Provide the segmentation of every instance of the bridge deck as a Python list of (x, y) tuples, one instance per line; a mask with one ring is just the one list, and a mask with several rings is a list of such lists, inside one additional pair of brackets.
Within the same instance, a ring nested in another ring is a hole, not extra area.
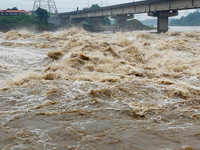
[(175, 10), (194, 9), (200, 8), (200, 0), (147, 0), (145, 1), (133, 2), (116, 5), (104, 7), (102, 7), (98, 9), (92, 9), (77, 11), (63, 13), (59, 13), (59, 14), (61, 17), (80, 18), (96, 17), (111, 16), (127, 14), (150, 13), (149, 12), (163, 11), (167, 10), (171, 11)]

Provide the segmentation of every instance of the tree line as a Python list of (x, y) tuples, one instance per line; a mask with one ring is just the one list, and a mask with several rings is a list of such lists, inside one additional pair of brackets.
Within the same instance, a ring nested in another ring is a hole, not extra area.
[(174, 26), (200, 26), (200, 12), (198, 11), (194, 11), (196, 12), (191, 13), (186, 16), (184, 16), (179, 19), (172, 19), (169, 24), (169, 25)]
[[(40, 30), (51, 30), (56, 26), (54, 25), (49, 23), (48, 21), (50, 17), (50, 15), (47, 11), (47, 10), (40, 8), (38, 8), (35, 12), (31, 12), (34, 14), (32, 15), (24, 14), (16, 16), (0, 16), (0, 30), (3, 31), (7, 31), (12, 29), (16, 29), (24, 27), (27, 28), (34, 28)], [(19, 10), (15, 7), (11, 8), (13, 9), (7, 9), (10, 10)]]

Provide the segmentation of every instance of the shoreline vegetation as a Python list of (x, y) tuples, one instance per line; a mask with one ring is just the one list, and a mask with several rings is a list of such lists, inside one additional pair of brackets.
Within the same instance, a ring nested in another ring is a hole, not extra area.
[(51, 31), (56, 28), (56, 25), (49, 23), (50, 15), (47, 11), (48, 10), (41, 9), (43, 8), (38, 8), (34, 13), (33, 11), (33, 15), (23, 14), (24, 15), (12, 16), (0, 16), (0, 31), (5, 32), (9, 31), (10, 30), (14, 30), (24, 28), (30, 29), (38, 31)]
[(3, 17), (5, 16), (0, 17), (0, 31), (5, 32), (7, 32), (11, 30), (24, 29), (24, 28), (32, 30), (41, 31), (53, 31), (56, 27), (57, 29), (56, 25), (52, 24), (44, 25), (41, 23), (39, 23), (35, 16), (21, 15), (19, 16), (9, 16)]
[(200, 26), (200, 12), (198, 11), (194, 11), (196, 12), (191, 13), (184, 17), (184, 16), (179, 19), (171, 19), (169, 25), (172, 26)]
[[(126, 31), (130, 31), (145, 30), (151, 30), (156, 29), (155, 27), (151, 26), (144, 25), (139, 21), (135, 19), (131, 19), (133, 20), (127, 20), (127, 29), (124, 30)], [(113, 24), (107, 25), (101, 24), (100, 27), (101, 27), (100, 32), (103, 31), (111, 31), (115, 32), (116, 31), (120, 31), (119, 27), (118, 29), (118, 24), (116, 23), (117, 24)], [(83, 29), (85, 29), (87, 31), (93, 31), (92, 29), (92, 25), (83, 25)]]
[[(24, 28), (32, 30), (41, 31), (54, 31), (58, 29), (66, 26), (65, 24), (61, 25), (57, 25), (50, 23), (48, 23), (46, 24), (38, 20), (36, 16), (22, 15), (18, 16), (1, 16), (0, 19), (0, 31), (5, 32), (12, 30), (15, 30), (19, 29)], [(140, 21), (139, 21), (135, 19), (131, 20), (127, 20), (127, 31), (142, 30), (149, 30), (156, 29), (152, 26), (143, 25)], [(109, 25), (101, 24), (101, 28), (100, 31), (115, 31), (119, 30), (118, 27), (118, 25), (116, 24)], [(86, 24), (82, 26), (85, 30), (90, 31), (94, 31), (92, 30), (91, 30), (92, 24)]]
[[(60, 28), (68, 28), (73, 27), (66, 22), (62, 22), (62, 20), (58, 19), (63, 23), (55, 25), (58, 20), (53, 19), (53, 17), (59, 17), (55, 15), (51, 15), (51, 14), (47, 12), (47, 10), (40, 8), (39, 8), (34, 12), (33, 11), (32, 15), (25, 14), (17, 16), (0, 16), (0, 31), (5, 32), (12, 30), (23, 29), (33, 30), (41, 32), (44, 31), (54, 31)], [(116, 31), (120, 31), (117, 20), (112, 20), (108, 17), (103, 18), (100, 23), (100, 28), (99, 32), (104, 31), (111, 31), (115, 32)], [(127, 20), (127, 29), (125, 29), (125, 31), (144, 30), (149, 30), (156, 29), (152, 26), (143, 25), (140, 21), (139, 21), (135, 19), (130, 19), (132, 20)], [(93, 32), (94, 31), (92, 27), (92, 21), (88, 19), (87, 19), (83, 25), (81, 26), (87, 31)], [(100, 7), (96, 3), (89, 8), (83, 8), (86, 9), (96, 9)], [(52, 24), (50, 20), (55, 20)], [(15, 6), (13, 9), (18, 10)]]
[[(178, 19), (173, 18), (175, 17), (169, 18), (169, 26), (200, 26), (200, 14), (199, 10), (194, 11), (196, 12), (191, 13), (186, 16), (184, 16)], [(150, 26), (156, 26), (157, 24), (157, 19), (146, 19), (144, 21), (140, 21), (145, 25)]]
[[(12, 30), (23, 29), (33, 30), (41, 32), (44, 31), (54, 31), (60, 28), (69, 28), (73, 27), (66, 22), (62, 22), (60, 25), (56, 24), (57, 20), (54, 21), (54, 23), (49, 23), (52, 21), (48, 21), (54, 16), (47, 12), (47, 10), (40, 8), (38, 8), (34, 13), (33, 11), (33, 15), (27, 15), (27, 14), (16, 16), (0, 16), (0, 31), (5, 32)], [(199, 10), (182, 17), (179, 19), (170, 19), (169, 24), (169, 26), (200, 26), (200, 14)], [(156, 25), (156, 19), (148, 19), (143, 21), (139, 21), (135, 19), (130, 19), (132, 20), (127, 20), (127, 29), (124, 30), (126, 31), (147, 30), (152, 30), (157, 29), (153, 26)], [(104, 31), (119, 31), (117, 20), (112, 19), (112, 20), (108, 17), (107, 17), (100, 21), (100, 28), (99, 32)], [(88, 20), (84, 21), (85, 23), (81, 25), (86, 31), (95, 32), (92, 28), (92, 21), (88, 19)], [(100, 7), (96, 3), (89, 8), (83, 8), (86, 9), (96, 9)], [(13, 9), (18, 10), (15, 6)]]

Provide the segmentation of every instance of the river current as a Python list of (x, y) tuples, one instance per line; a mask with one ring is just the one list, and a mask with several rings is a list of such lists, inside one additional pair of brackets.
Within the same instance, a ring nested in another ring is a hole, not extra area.
[(158, 34), (143, 32), (118, 32), (109, 34), (97, 33), (90, 33), (78, 28), (72, 28), (68, 30), (62, 30), (55, 32), (45, 32), (40, 34), (33, 31), (22, 30), (18, 31), (10, 31), (6, 33), (0, 33), (0, 149), (7, 150), (36, 150), (40, 149), (47, 150), (85, 149), (108, 150), (196, 150), (200, 150), (200, 32), (194, 31), (182, 32), (174, 31), (170, 31), (164, 34)]

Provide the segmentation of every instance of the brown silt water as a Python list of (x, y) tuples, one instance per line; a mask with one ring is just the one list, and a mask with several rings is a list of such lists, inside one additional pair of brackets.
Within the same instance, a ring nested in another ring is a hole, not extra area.
[(0, 33), (0, 149), (7, 150), (65, 150), (70, 149), (85, 150), (123, 150), (200, 150), (200, 32), (168, 32), (164, 34), (153, 34), (145, 32), (120, 32), (108, 34), (102, 33), (90, 33), (78, 28), (73, 28), (54, 32), (45, 32), (40, 34), (25, 30), (15, 31), (10, 31), (6, 33)]

